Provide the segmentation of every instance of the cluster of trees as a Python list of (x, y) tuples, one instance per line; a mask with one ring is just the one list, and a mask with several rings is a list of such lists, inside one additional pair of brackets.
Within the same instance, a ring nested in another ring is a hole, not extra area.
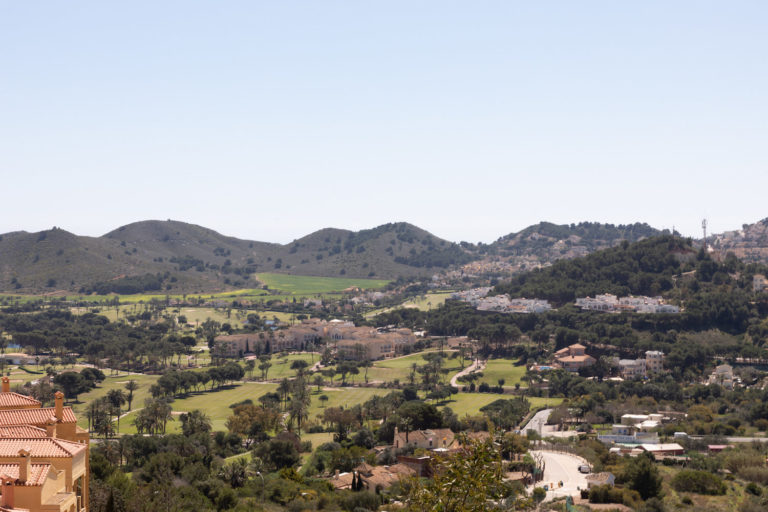
[(94, 368), (85, 368), (79, 372), (69, 371), (58, 373), (53, 380), (54, 385), (62, 391), (68, 399), (77, 401), (78, 395), (89, 391), (95, 387), (106, 378), (103, 372)]
[(149, 391), (154, 398), (163, 397), (173, 397), (204, 389), (210, 383), (210, 389), (219, 388), (235, 381), (241, 380), (245, 375), (244, 367), (235, 362), (230, 362), (222, 366), (214, 366), (202, 371), (186, 370), (168, 370), (158, 379), (157, 383), (152, 385)]

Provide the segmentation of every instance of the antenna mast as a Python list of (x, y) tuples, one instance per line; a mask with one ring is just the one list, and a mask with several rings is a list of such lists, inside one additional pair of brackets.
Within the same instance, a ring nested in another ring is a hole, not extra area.
[(702, 222), (703, 236), (703, 246), (706, 252), (707, 246), (707, 236), (706, 232), (707, 226), (707, 220), (703, 218)]

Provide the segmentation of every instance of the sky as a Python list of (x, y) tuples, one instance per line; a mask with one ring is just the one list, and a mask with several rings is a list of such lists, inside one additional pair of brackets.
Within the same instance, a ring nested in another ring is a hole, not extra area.
[(700, 237), (702, 217), (708, 219), (710, 232), (723, 232), (768, 217), (768, 3), (761, 1), (528, 2), (518, 1), (150, 1), (0, 2), (0, 233), (19, 230), (36, 231), (57, 226), (81, 235), (99, 236), (119, 226), (144, 219), (173, 219), (199, 224), (239, 238), (285, 243), (323, 227), (363, 229), (394, 221), (408, 221), (452, 241), (489, 242), (538, 222), (643, 222)]

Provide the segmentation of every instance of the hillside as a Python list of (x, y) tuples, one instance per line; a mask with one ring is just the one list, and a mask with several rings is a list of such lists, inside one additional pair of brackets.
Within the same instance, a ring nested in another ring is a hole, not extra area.
[(474, 257), (469, 251), (407, 223), (386, 224), (372, 229), (355, 232), (337, 229), (324, 229), (285, 245), (245, 240), (226, 236), (205, 227), (170, 220), (166, 221), (143, 221), (123, 226), (99, 238), (78, 236), (59, 229), (35, 233), (17, 232), (0, 235), (0, 291), (33, 292), (62, 290), (107, 293), (137, 293), (143, 291), (210, 292), (239, 287), (253, 287), (258, 285), (251, 276), (257, 272), (279, 272), (299, 275), (392, 278), (403, 276), (429, 275), (448, 266), (465, 263)]
[(558, 261), (551, 266), (518, 275), (496, 287), (495, 292), (507, 293), (511, 296), (547, 299), (557, 304), (561, 304), (572, 301), (577, 297), (593, 296), (604, 293), (620, 295), (658, 295), (673, 289), (675, 276), (685, 270), (684, 263), (693, 259), (696, 254), (690, 240), (664, 235), (634, 243), (624, 242), (620, 246), (599, 251), (583, 257)]
[(645, 223), (638, 223), (627, 225), (618, 225), (588, 222), (566, 225), (559, 225), (547, 222), (542, 222), (503, 237), (490, 245), (499, 256), (533, 256), (549, 262), (559, 259), (582, 256), (601, 249), (612, 247), (625, 240), (633, 242), (663, 233)]
[(752, 224), (744, 224), (741, 230), (728, 231), (721, 234), (714, 234), (708, 239), (708, 243), (713, 250), (723, 256), (729, 252), (734, 253), (738, 258), (748, 262), (763, 263), (768, 263), (768, 217)]

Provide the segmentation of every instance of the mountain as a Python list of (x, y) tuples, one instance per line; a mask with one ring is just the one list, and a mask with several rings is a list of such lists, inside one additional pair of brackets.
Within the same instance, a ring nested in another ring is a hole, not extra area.
[(738, 258), (747, 262), (762, 263), (768, 263), (768, 217), (752, 224), (744, 224), (741, 230), (728, 231), (721, 234), (715, 234), (709, 237), (707, 241), (708, 245), (717, 253), (723, 256), (729, 252), (734, 253)]
[(566, 225), (559, 225), (547, 222), (542, 222), (505, 236), (491, 244), (499, 255), (508, 256), (530, 255), (549, 260), (581, 256), (595, 251), (614, 246), (624, 240), (633, 242), (661, 234), (663, 232), (644, 223), (638, 223), (627, 225), (618, 225), (588, 222)]
[(33, 292), (62, 290), (131, 293), (144, 291), (209, 292), (236, 287), (256, 286), (250, 276), (257, 272), (279, 272), (304, 275), (390, 278), (422, 275), (427, 276), (447, 267), (465, 263), (475, 258), (472, 250), (441, 239), (411, 224), (393, 223), (357, 232), (330, 228), (321, 230), (285, 245), (245, 240), (226, 236), (205, 227), (174, 221), (149, 220), (123, 226), (100, 237), (78, 236), (57, 228), (37, 233), (17, 232), (0, 235), (0, 291)]
[(593, 296), (605, 293), (620, 295), (659, 295), (673, 289), (675, 277), (685, 270), (693, 270), (692, 262), (697, 253), (690, 240), (663, 234), (633, 243), (623, 242), (619, 246), (598, 251), (583, 257), (557, 261), (551, 266), (516, 275), (509, 281), (499, 284), (495, 289), (495, 293), (506, 293), (513, 297), (532, 297), (549, 300), (558, 305), (573, 301), (577, 297)]
[(669, 232), (656, 229), (644, 223), (638, 223), (627, 225), (618, 225), (590, 222), (560, 225), (548, 222), (541, 222), (517, 232), (508, 234), (487, 245), (479, 244), (478, 251), (482, 254), (482, 258), (467, 265), (463, 271), (472, 274), (487, 274), (506, 275), (547, 266), (561, 259), (568, 259), (587, 255), (599, 250), (616, 246), (624, 240), (634, 242)]

